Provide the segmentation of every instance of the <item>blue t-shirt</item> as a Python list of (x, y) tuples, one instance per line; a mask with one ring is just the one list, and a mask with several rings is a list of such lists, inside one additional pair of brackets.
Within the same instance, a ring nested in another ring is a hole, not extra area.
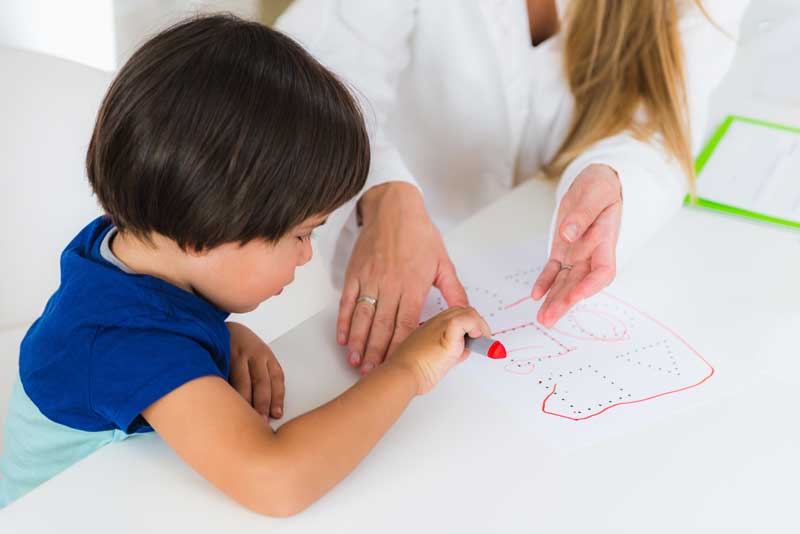
[(42, 315), (30, 328), (21, 344), (18, 382), (13, 388), (4, 436), (5, 445), (0, 462), (0, 506), (6, 504), (105, 444), (125, 438), (132, 434), (153, 431), (140, 413), (155, 401), (188, 381), (210, 375), (228, 379), (230, 352), (229, 332), (224, 322), (228, 314), (202, 298), (154, 277), (126, 272), (123, 265), (100, 253), (107, 234), (114, 229), (109, 219), (100, 217), (84, 228), (67, 247), (61, 257), (61, 285), (48, 302)]

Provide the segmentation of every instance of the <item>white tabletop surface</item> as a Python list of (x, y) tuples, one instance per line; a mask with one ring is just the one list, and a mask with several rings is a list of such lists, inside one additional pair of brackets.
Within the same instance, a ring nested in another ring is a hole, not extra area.
[[(795, 338), (800, 329), (800, 233), (696, 209), (685, 208), (619, 275), (613, 291), (675, 328), (714, 361), (719, 376), (746, 377), (728, 396), (698, 403), (693, 409), (577, 449), (556, 453), (538, 443), (536, 430), (505, 414), (501, 401), (476, 399), (456, 368), (433, 393), (416, 401), (352, 475), (314, 505), (294, 518), (279, 520), (257, 516), (229, 500), (181, 462), (157, 436), (149, 435), (104, 448), (0, 512), (0, 532), (165, 532), (323, 532), (470, 532), (597, 531), (620, 532), (711, 530), (730, 532), (798, 531), (796, 481), (800, 476), (800, 428), (795, 410), (800, 404), (800, 355)], [(331, 398), (357, 380), (333, 339), (335, 310), (328, 309), (271, 344), (285, 366), (287, 387), (286, 415), (290, 418)], [(455, 261), (473, 253), (477, 243), (510, 241), (544, 233), (552, 207), (552, 185), (531, 181), (472, 218), (446, 238)]]
[[(281, 521), (252, 514), (221, 494), (190, 469), (154, 434), (105, 447), (0, 512), (0, 533), (175, 532), (552, 532), (800, 532), (796, 486), (800, 476), (800, 424), (795, 410), (800, 406), (800, 281), (800, 233), (711, 212), (685, 208), (619, 273), (613, 292), (670, 325), (715, 363), (715, 379), (727, 384), (726, 396), (710, 396), (690, 409), (584, 446), (556, 452), (537, 441), (537, 430), (509, 416), (501, 401), (476, 399), (464, 374), (455, 369), (433, 393), (416, 401), (352, 475), (305, 512)], [(797, 49), (799, 24), (778, 16), (758, 24), (788, 45), (766, 51), (770, 42), (749, 37), (740, 57), (754, 61), (730, 73), (727, 93), (716, 99), (711, 114), (715, 124), (729, 111), (800, 126), (800, 108), (795, 89), (800, 83), (800, 69), (768, 68), (757, 57), (775, 58)], [(329, 400), (357, 380), (333, 339), (335, 311), (332, 307), (272, 343), (287, 374), (287, 419)], [(544, 236), (553, 207), (551, 184), (529, 182), (461, 225), (445, 239), (455, 261), (472, 255), (481, 245)], [(23, 331), (4, 334), (14, 345)], [(758, 64), (766, 75), (755, 76)]]

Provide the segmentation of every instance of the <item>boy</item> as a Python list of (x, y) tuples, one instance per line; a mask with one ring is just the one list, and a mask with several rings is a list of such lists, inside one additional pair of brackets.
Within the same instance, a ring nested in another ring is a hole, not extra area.
[[(303, 510), (349, 473), (397, 419), (413, 396), (427, 392), (464, 354), (464, 335), (488, 334), (488, 327), (473, 309), (452, 309), (427, 322), (381, 367), (333, 401), (272, 430), (262, 416), (281, 417), (282, 373), (271, 351), (246, 327), (224, 323), (229, 313), (250, 311), (293, 280), (295, 268), (311, 259), (310, 231), (363, 187), (369, 164), (368, 139), (359, 109), (346, 88), (291, 40), (265, 27), (229, 16), (211, 16), (184, 21), (149, 40), (126, 64), (113, 83), (100, 110), (87, 155), (88, 178), (106, 214), (83, 229), (61, 255), (61, 284), (21, 344), (19, 377), (10, 400), (5, 449), (0, 464), (0, 505), (9, 502), (103, 445), (154, 429), (186, 462), (226, 494), (259, 513), (284, 516)], [(240, 360), (259, 355), (249, 370)], [(273, 402), (263, 392), (271, 381)]]

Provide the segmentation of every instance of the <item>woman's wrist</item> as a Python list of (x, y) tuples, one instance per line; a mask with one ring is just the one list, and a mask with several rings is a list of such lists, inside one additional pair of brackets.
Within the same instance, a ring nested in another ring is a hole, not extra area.
[(405, 211), (410, 211), (412, 214), (418, 210), (424, 214), (425, 210), (422, 196), (419, 190), (415, 185), (405, 182), (396, 181), (385, 183), (372, 187), (363, 194), (357, 205), (357, 214), (359, 226), (367, 226), (377, 219), (386, 206), (394, 207), (399, 206)]
[(589, 170), (596, 174), (604, 177), (609, 186), (616, 189), (619, 194), (619, 200), (622, 201), (622, 192), (621, 181), (618, 172), (612, 167), (606, 164), (594, 163), (586, 167), (586, 170)]

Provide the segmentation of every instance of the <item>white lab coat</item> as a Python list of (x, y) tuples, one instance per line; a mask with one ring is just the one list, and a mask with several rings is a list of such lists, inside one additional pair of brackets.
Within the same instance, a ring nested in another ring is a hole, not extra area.
[[(297, 0), (277, 22), (277, 27), (302, 43), (316, 58), (356, 89), (365, 108), (371, 137), (372, 165), (365, 190), (388, 181), (406, 181), (421, 187), (431, 217), (443, 232), (507, 192), (516, 183), (535, 174), (542, 164), (552, 158), (566, 135), (574, 105), (562, 71), (560, 34), (534, 48), (531, 44), (525, 0)], [(557, 187), (558, 202), (579, 172), (591, 163), (604, 163), (615, 169), (621, 179), (624, 201), (617, 255), (620, 265), (679, 209), (688, 184), (679, 164), (654, 140), (649, 143), (638, 141), (624, 133), (599, 141), (567, 167)], [(739, 23), (749, 0), (703, 0), (710, 17), (730, 35), (723, 34), (706, 19), (692, 1), (687, 1), (679, 24), (684, 51), (693, 151), (697, 153), (705, 125), (709, 96), (728, 70), (734, 55)], [(319, 243), (323, 256), (331, 260), (333, 278), (341, 281), (357, 232), (354, 199), (330, 217)], [(558, 1), (559, 13), (563, 15), (564, 0)]]

